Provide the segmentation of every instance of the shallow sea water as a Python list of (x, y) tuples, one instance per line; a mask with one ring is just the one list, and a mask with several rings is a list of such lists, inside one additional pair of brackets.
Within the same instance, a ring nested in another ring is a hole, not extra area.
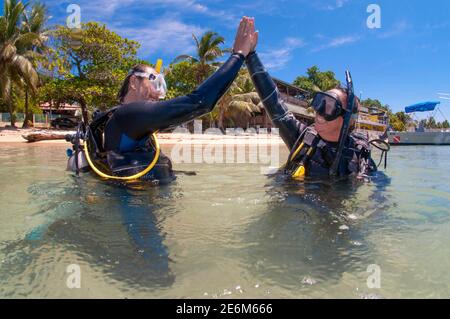
[[(179, 174), (176, 181), (170, 185), (155, 187), (144, 185), (124, 186), (103, 182), (88, 174), (78, 178), (65, 171), (66, 159), (65, 146), (48, 144), (24, 145), (3, 144), (0, 150), (0, 298), (36, 297), (41, 298), (173, 298), (377, 298), (450, 297), (450, 170), (450, 147), (396, 147), (390, 153), (386, 175), (381, 174), (370, 183), (291, 183), (261, 174), (261, 164), (174, 164), (174, 169), (197, 172), (196, 177)], [(81, 289), (71, 289), (67, 286), (69, 265), (80, 266)], [(370, 264), (380, 270), (380, 289), (371, 289), (368, 283)]]

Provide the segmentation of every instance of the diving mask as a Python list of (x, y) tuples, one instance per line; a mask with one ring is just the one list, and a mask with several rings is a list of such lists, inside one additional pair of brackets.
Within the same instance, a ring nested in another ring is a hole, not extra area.
[[(315, 95), (311, 104), (314, 110), (327, 121), (331, 121), (334, 120), (345, 113), (345, 111), (336, 93), (330, 92), (319, 92), (315, 94)], [(357, 108), (353, 108), (353, 113), (357, 113)]]
[(138, 77), (147, 78), (151, 83), (155, 90), (159, 93), (159, 98), (163, 100), (166, 96), (167, 92), (167, 86), (163, 74), (157, 74), (142, 72), (134, 72), (133, 74)]
[(326, 121), (330, 121), (334, 120), (343, 114), (343, 110), (342, 105), (338, 98), (337, 94), (330, 92), (331, 93), (319, 92), (315, 94), (311, 105), (316, 112), (323, 117)]

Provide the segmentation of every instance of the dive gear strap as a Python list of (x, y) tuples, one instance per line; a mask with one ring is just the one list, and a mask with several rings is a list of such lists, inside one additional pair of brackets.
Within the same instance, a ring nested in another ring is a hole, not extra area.
[(289, 155), (287, 163), (285, 165), (285, 173), (293, 178), (302, 178), (306, 176), (310, 161), (314, 154), (320, 142), (324, 143), (318, 135), (318, 133), (313, 129), (309, 127), (301, 134), (294, 147), (291, 151)]
[(79, 165), (79, 153), (83, 154), (90, 168), (99, 176), (103, 178), (115, 180), (128, 181), (136, 180), (142, 177), (148, 173), (154, 168), (158, 161), (161, 153), (159, 144), (155, 132), (150, 135), (155, 150), (155, 154), (152, 160), (146, 168), (139, 172), (130, 176), (117, 176), (109, 174), (105, 172), (95, 164), (95, 158), (100, 158), (104, 157), (104, 151), (102, 146), (98, 139), (95, 135), (103, 131), (106, 123), (111, 116), (119, 107), (116, 107), (104, 112), (95, 111), (94, 113), (92, 122), (86, 127), (82, 121), (79, 125), (76, 134), (71, 136), (66, 136), (66, 140), (70, 141), (73, 145), (73, 148), (75, 152), (75, 171), (77, 176), (80, 172)]

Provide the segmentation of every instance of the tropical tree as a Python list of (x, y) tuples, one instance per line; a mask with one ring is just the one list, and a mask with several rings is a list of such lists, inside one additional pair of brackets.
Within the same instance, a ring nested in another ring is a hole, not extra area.
[(224, 131), (224, 121), (233, 122), (242, 122), (249, 119), (251, 117), (261, 113), (263, 108), (259, 96), (255, 91), (252, 81), (247, 71), (248, 70), (241, 70), (227, 92), (219, 101), (214, 109), (211, 113), (211, 118), (215, 120), (218, 128)]
[(230, 52), (230, 49), (223, 49), (219, 47), (225, 43), (225, 39), (217, 33), (212, 31), (208, 31), (201, 37), (200, 41), (194, 34), (192, 36), (195, 42), (196, 48), (196, 56), (193, 56), (185, 54), (176, 57), (173, 62), (174, 64), (181, 61), (189, 61), (192, 65), (197, 85), (201, 84), (212, 72), (220, 63), (217, 62), (217, 59), (223, 56), (226, 52)]
[[(34, 3), (30, 11), (25, 10), (23, 14), (23, 22), (22, 33), (31, 33), (36, 35), (36, 41), (27, 44), (18, 50), (23, 53), (32, 63), (34, 67), (37, 68), (39, 63), (45, 59), (49, 52), (50, 48), (45, 45), (49, 37), (50, 30), (45, 27), (49, 17), (45, 5), (38, 3)], [(25, 101), (24, 105), (25, 117), (23, 124), (23, 127), (28, 127), (32, 121), (32, 113), (30, 110), (30, 95), (29, 97), (30, 88), (25, 84)], [(34, 94), (32, 94), (31, 99), (34, 99)]]
[(192, 62), (186, 61), (182, 61), (180, 62), (171, 64), (165, 71), (165, 79), (168, 87), (167, 98), (173, 98), (185, 95), (193, 91), (197, 86), (197, 81), (195, 77), (194, 66)]
[(335, 78), (335, 73), (331, 71), (322, 72), (317, 66), (313, 66), (307, 69), (306, 76), (299, 76), (294, 80), (293, 85), (310, 92), (322, 91), (326, 91), (336, 87), (341, 83)]
[(24, 85), (34, 93), (37, 88), (39, 77), (32, 63), (27, 57), (32, 54), (31, 51), (24, 49), (36, 43), (39, 39), (38, 35), (32, 32), (24, 32), (21, 28), (24, 13), (27, 5), (18, 0), (5, 0), (4, 5), (4, 16), (0, 16), (0, 75), (1, 79), (0, 86), (0, 95), (7, 105), (11, 116), (11, 126), (15, 127), (15, 114), (12, 96), (13, 87), (16, 86), (20, 87)]
[(387, 112), (391, 112), (389, 105), (385, 105), (381, 103), (378, 99), (372, 99), (368, 98), (366, 99), (361, 101), (361, 105), (364, 107), (369, 108), (375, 108), (387, 111)]
[(123, 80), (133, 65), (146, 62), (138, 60), (136, 56), (139, 43), (122, 37), (116, 33), (95, 22), (82, 23), (81, 29), (70, 29), (64, 26), (58, 27), (54, 32), (54, 49), (57, 56), (61, 57), (63, 61), (58, 62), (60, 69), (57, 73), (62, 74), (47, 82), (41, 90), (40, 100), (59, 103), (78, 103), (81, 107), (84, 121), (88, 121), (88, 107), (93, 108), (105, 109), (117, 104), (117, 93)]

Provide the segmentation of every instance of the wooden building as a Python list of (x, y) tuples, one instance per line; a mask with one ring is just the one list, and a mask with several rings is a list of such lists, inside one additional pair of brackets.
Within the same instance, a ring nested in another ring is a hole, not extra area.
[[(310, 124), (314, 122), (314, 113), (307, 112), (309, 107), (307, 101), (310, 95), (309, 92), (306, 91), (274, 77), (273, 79), (279, 91), (281, 99), (282, 99), (289, 110), (293, 113), (295, 117), (303, 122)], [(264, 128), (270, 129), (272, 127), (272, 123), (264, 108), (261, 114), (251, 118), (248, 123), (247, 127)]]

